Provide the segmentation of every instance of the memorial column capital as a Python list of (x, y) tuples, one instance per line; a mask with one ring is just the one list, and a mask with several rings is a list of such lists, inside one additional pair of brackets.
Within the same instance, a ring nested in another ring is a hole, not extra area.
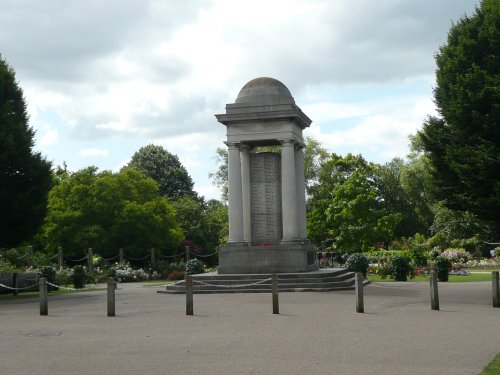
[(241, 145), (240, 143), (232, 142), (223, 142), (227, 145), (228, 149), (233, 150), (240, 150)]

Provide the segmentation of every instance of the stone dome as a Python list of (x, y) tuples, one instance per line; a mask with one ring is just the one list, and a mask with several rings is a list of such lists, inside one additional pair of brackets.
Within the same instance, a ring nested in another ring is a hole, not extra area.
[(239, 93), (235, 103), (240, 104), (276, 105), (281, 104), (296, 104), (288, 88), (281, 82), (273, 78), (265, 77), (261, 77), (252, 80), (245, 84)]

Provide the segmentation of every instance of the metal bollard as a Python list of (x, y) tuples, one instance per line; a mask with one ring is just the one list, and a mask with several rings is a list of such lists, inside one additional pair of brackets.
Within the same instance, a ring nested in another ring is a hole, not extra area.
[(186, 300), (186, 315), (193, 315), (193, 291), (192, 276), (186, 274), (185, 279)]
[(499, 276), (499, 272), (497, 271), (493, 271), (492, 274), (492, 291), (493, 303), (493, 307), (500, 307), (500, 293)]
[(439, 303), (438, 286), (437, 275), (435, 271), (436, 270), (431, 270), (429, 274), (430, 280), (431, 305), (431, 310), (440, 310)]
[(355, 275), (355, 282), (356, 304), (356, 312), (359, 313), (364, 313), (364, 308), (363, 289), (363, 285), (364, 277), (362, 273), (358, 272)]
[(46, 315), (48, 315), (48, 301), (47, 278), (43, 277), (39, 279), (39, 288), (40, 308), (40, 314), (41, 316)]
[(114, 279), (113, 278), (109, 278), (107, 282), (107, 316), (110, 317), (115, 316), (115, 295), (116, 283)]
[(279, 291), (278, 278), (276, 274), (273, 274), (271, 279), (272, 283), (272, 296), (273, 314), (279, 314), (279, 299), (278, 295)]

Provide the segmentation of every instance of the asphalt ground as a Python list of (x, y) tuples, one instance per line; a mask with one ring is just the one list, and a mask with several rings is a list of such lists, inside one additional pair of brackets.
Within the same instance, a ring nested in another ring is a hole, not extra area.
[(303, 292), (279, 294), (280, 315), (272, 315), (271, 293), (194, 295), (194, 316), (185, 316), (185, 295), (157, 294), (158, 288), (142, 287), (138, 284), (120, 284), (116, 292), (116, 317), (106, 317), (106, 291), (100, 291), (54, 296), (49, 295), (48, 316), (40, 316), (38, 298), (28, 298), (0, 301), (0, 374), (253, 374), (412, 374), (469, 375), (478, 374), (500, 351), (500, 309), (492, 307), (491, 282), (465, 283), (439, 283), (441, 311), (431, 311), (428, 283), (373, 283), (365, 288), (365, 314), (356, 313), (354, 291), (319, 293)]

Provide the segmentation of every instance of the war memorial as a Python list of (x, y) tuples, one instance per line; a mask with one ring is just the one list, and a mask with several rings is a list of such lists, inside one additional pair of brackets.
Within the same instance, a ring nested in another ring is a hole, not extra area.
[[(252, 273), (284, 273), (313, 271), (318, 269), (315, 252), (306, 234), (306, 219), (303, 141), (302, 131), (312, 123), (295, 103), (294, 99), (286, 86), (278, 80), (271, 78), (257, 78), (244, 85), (234, 103), (226, 105), (226, 113), (216, 115), (217, 120), (227, 127), (228, 166), (229, 220), (229, 237), (228, 244), (219, 250), (219, 274)], [(278, 146), (280, 152), (258, 152), (264, 146)]]

